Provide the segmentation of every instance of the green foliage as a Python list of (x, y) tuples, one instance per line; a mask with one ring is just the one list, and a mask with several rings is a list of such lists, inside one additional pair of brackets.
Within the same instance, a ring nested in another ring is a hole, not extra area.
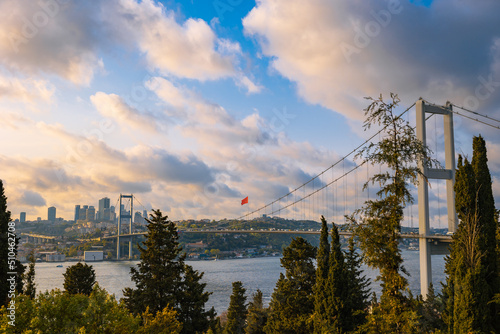
[(316, 255), (316, 249), (303, 238), (299, 237), (293, 239), (289, 246), (285, 248), (281, 261), (281, 265), (285, 268), (285, 275), (281, 274), (272, 296), (269, 309), (270, 311), (268, 321), (265, 327), (265, 332), (269, 334), (274, 333), (301, 333), (308, 334), (313, 331), (313, 326), (311, 318), (314, 311), (314, 302), (313, 289), (315, 282), (315, 271), (313, 260)]
[(176, 311), (169, 307), (165, 307), (162, 311), (156, 313), (156, 316), (149, 312), (149, 308), (142, 314), (143, 326), (139, 329), (138, 334), (177, 334), (181, 333), (182, 328), (182, 324), (176, 318), (177, 314)]
[(34, 252), (35, 251), (31, 250), (28, 257), (29, 263), (29, 269), (26, 275), (25, 280), (25, 288), (26, 286), (24, 293), (26, 295), (32, 299), (36, 296), (35, 275), (35, 263), (36, 259), (35, 258)]
[(445, 271), (447, 275), (446, 283), (443, 287), (443, 299), (445, 306), (443, 318), (449, 332), (459, 333), (464, 332), (491, 332), (500, 330), (500, 315), (498, 305), (493, 302), (495, 294), (500, 290), (498, 267), (498, 247), (495, 234), (498, 229), (498, 224), (495, 218), (495, 210), (489, 171), (487, 164), (486, 149), (483, 137), (473, 137), (473, 158), (471, 163), (459, 156), (455, 185), (455, 197), (456, 208), (460, 221), (458, 229), (453, 238), (450, 254), (447, 258)]
[(185, 264), (185, 255), (181, 254), (182, 250), (178, 240), (177, 226), (169, 220), (167, 216), (162, 216), (161, 210), (154, 210), (148, 220), (146, 239), (143, 245), (138, 246), (141, 256), (141, 260), (136, 268), (131, 267), (131, 277), (137, 288), (125, 288), (124, 293), (124, 303), (133, 314), (142, 314), (148, 309), (154, 315), (169, 306), (177, 312), (177, 318), (183, 325), (181, 333), (205, 332), (210, 324), (209, 319), (214, 317), (215, 310), (204, 311), (204, 307), (210, 293), (204, 291), (206, 284), (200, 282), (203, 275), (194, 270), (189, 266)]
[(264, 334), (264, 327), (267, 321), (267, 310), (263, 306), (263, 295), (261, 290), (257, 290), (248, 306), (247, 323), (245, 330), (245, 334)]
[(63, 284), (65, 291), (71, 294), (79, 294), (90, 295), (96, 282), (95, 277), (95, 272), (91, 265), (83, 264), (80, 262), (76, 264), (67, 268), (64, 274), (64, 284)]
[(442, 318), (443, 304), (440, 298), (435, 295), (433, 284), (432, 283), (429, 285), (429, 289), (426, 300), (419, 299), (417, 303), (418, 304), (420, 328), (421, 332), (427, 333), (431, 333), (437, 330), (444, 330), (445, 328), (444, 323)]
[[(497, 244), (496, 233), (498, 229), (498, 223), (496, 220), (496, 211), (492, 188), (492, 181), (487, 162), (488, 162), (486, 144), (484, 139), (480, 135), (473, 137), (473, 155), (471, 163), (474, 172), (476, 184), (477, 204), (477, 211), (479, 212), (478, 223), (481, 227), (482, 237), (480, 240), (480, 248), (484, 250), (483, 269), (487, 286), (488, 286), (487, 295), (488, 301), (494, 298), (495, 294), (500, 293), (500, 274), (497, 251)], [(489, 317), (492, 327), (496, 332), (500, 332), (500, 308), (492, 302), (489, 306)]]
[(208, 301), (209, 297), (211, 293), (205, 291), (206, 283), (201, 283), (204, 273), (200, 273), (187, 264), (184, 267), (183, 281), (181, 282), (181, 286), (178, 292), (179, 303), (178, 318), (183, 325), (182, 333), (191, 333), (200, 332), (206, 330), (210, 324), (211, 320), (215, 317), (216, 313), (213, 307), (208, 311), (205, 311), (205, 305)]
[(346, 312), (345, 329), (348, 331), (353, 331), (365, 323), (369, 304), (370, 287), (370, 280), (364, 276), (361, 268), (362, 258), (356, 251), (353, 237), (350, 237), (348, 245), (348, 249), (345, 255), (345, 263), (347, 283), (347, 295), (345, 303)]
[[(317, 284), (314, 291), (321, 294), (315, 298), (315, 311), (318, 307), (323, 310), (314, 313), (314, 333), (341, 333), (345, 332), (346, 321), (347, 315), (347, 311), (345, 303), (348, 296), (347, 283), (347, 279), (343, 254), (341, 248), (337, 226), (333, 225), (331, 232), (332, 238), (330, 249), (330, 253), (328, 257), (327, 271), (327, 275), (326, 279), (323, 278), (322, 288), (319, 288)], [(317, 270), (317, 274), (323, 274)], [(319, 301), (319, 307), (316, 306)], [(319, 291), (321, 289), (324, 291)]]
[(24, 295), (16, 297), (16, 312), (15, 327), (9, 326), (5, 307), (0, 312), (0, 328), (2, 333), (17, 333), (62, 334), (83, 333), (90, 334), (113, 333), (130, 333), (139, 330), (140, 318), (130, 315), (124, 306), (118, 304), (114, 297), (110, 295), (96, 284), (90, 296), (79, 294), (74, 295), (62, 292), (57, 289), (39, 294), (34, 300)]
[(245, 294), (246, 290), (244, 289), (241, 281), (237, 281), (232, 283), (232, 294), (230, 297), (230, 302), (227, 315), (227, 322), (224, 330), (224, 334), (243, 334), (245, 326), (247, 311), (245, 303), (246, 302), (246, 298)]
[[(13, 258), (17, 257), (17, 251), (19, 240), (19, 238), (15, 237), (15, 226), (11, 219), (11, 212), (7, 208), (7, 198), (4, 193), (3, 181), (0, 179), (0, 305), (7, 305), (10, 288), (10, 284), (8, 280), (12, 275), (8, 275), (8, 272), (16, 272), (15, 279), (17, 293), (22, 293), (23, 289), (23, 283), (22, 278), (25, 268), (20, 262), (19, 260)], [(9, 252), (14, 254), (14, 256), (9, 256)]]
[(321, 221), (322, 225), (319, 246), (316, 260), (317, 264), (316, 275), (316, 279), (314, 289), (314, 331), (317, 333), (321, 333), (323, 329), (326, 325), (326, 321), (328, 310), (331, 307), (329, 297), (329, 291), (327, 290), (327, 286), (329, 270), (330, 248), (328, 240), (328, 229), (326, 219), (321, 215)]
[(359, 240), (364, 259), (369, 266), (379, 269), (380, 275), (377, 279), (382, 281), (382, 293), (379, 304), (370, 316), (369, 324), (373, 324), (376, 317), (377, 327), (385, 332), (398, 333), (413, 331), (416, 321), (416, 313), (412, 306), (411, 300), (405, 294), (408, 287), (408, 280), (401, 274), (407, 274), (399, 247), (401, 224), (405, 205), (413, 201), (409, 186), (417, 184), (418, 178), (421, 173), (417, 164), (418, 160), (425, 166), (430, 166), (433, 162), (429, 157), (431, 152), (422, 142), (417, 139), (412, 127), (400, 117), (395, 115), (394, 111), (400, 101), (396, 94), (391, 94), (390, 102), (385, 102), (381, 95), (378, 99), (368, 98), (372, 102), (365, 110), (367, 116), (363, 126), (368, 129), (373, 125), (378, 125), (384, 128), (384, 135), (377, 144), (372, 143), (363, 149), (359, 155), (363, 157), (366, 163), (386, 166), (381, 171), (370, 178), (365, 187), (371, 182), (380, 184), (380, 189), (377, 193), (378, 199), (366, 201), (364, 207), (358, 211), (359, 222), (354, 216), (350, 217), (353, 229)]

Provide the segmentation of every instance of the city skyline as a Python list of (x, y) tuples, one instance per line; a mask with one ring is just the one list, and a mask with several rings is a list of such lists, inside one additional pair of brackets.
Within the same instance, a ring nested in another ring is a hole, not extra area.
[[(211, 218), (234, 218), (286, 194), (341, 158), (370, 136), (362, 130), (364, 97), (397, 92), (402, 99), (400, 112), (421, 97), (441, 105), (449, 101), (500, 120), (500, 23), (494, 14), (500, 12), (500, 3), (490, 0), (481, 2), (441, 0), (348, 3), (328, 0), (299, 1), (271, 0), (224, 2), (130, 0), (83, 2), (54, 0), (33, 5), (13, 0), (5, 0), (0, 7), (0, 27), (0, 73), (0, 163), (9, 209), (16, 218), (24, 211), (31, 217), (47, 217), (48, 206), (57, 208), (58, 217), (75, 218), (75, 205), (92, 205), (97, 213), (103, 211), (122, 193), (134, 193), (146, 209), (160, 209), (173, 220)], [(498, 130), (455, 116), (455, 152), (472, 157), (472, 136), (482, 134), (486, 141), (496, 203), (500, 203), (500, 138)], [(441, 126), (433, 121), (429, 124), (430, 146), (441, 158)], [(446, 215), (436, 207), (444, 202), (445, 190), (433, 183), (430, 205), (434, 215)], [(101, 208), (98, 199), (109, 198), (110, 202)], [(239, 204), (248, 195), (249, 206)]]

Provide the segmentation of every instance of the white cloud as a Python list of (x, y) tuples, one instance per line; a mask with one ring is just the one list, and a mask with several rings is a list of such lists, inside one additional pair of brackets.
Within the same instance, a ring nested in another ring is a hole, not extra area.
[(34, 3), (30, 1), (5, 0), (0, 3), (0, 59), (3, 66), (14, 71), (19, 71), (28, 75), (55, 74), (79, 85), (89, 85), (96, 71), (104, 66), (96, 54), (97, 46), (104, 30), (97, 34), (95, 32), (100, 30), (100, 24), (95, 14), (95, 4), (75, 1), (68, 1), (63, 4), (57, 1), (42, 1)]
[(24, 79), (8, 76), (2, 76), (0, 73), (0, 99), (6, 99), (14, 101), (21, 101), (25, 103), (47, 102), (50, 103), (52, 99), (55, 89), (51, 84), (44, 80), (39, 79), (39, 80), (31, 78), (22, 78)]
[(217, 37), (208, 24), (200, 19), (187, 19), (182, 25), (177, 22), (174, 12), (166, 9), (161, 5), (149, 0), (138, 2), (134, 0), (121, 0), (117, 15), (110, 16), (110, 20), (117, 30), (121, 31), (123, 39), (132, 37), (145, 55), (151, 67), (160, 70), (163, 74), (186, 78), (201, 80), (213, 80), (233, 76), (235, 72), (232, 56), (228, 55), (223, 55), (216, 51), (218, 41)]
[(159, 131), (162, 129), (161, 124), (163, 117), (146, 112), (142, 112), (130, 106), (119, 96), (115, 94), (107, 94), (102, 92), (98, 92), (91, 96), (90, 99), (92, 103), (102, 116), (115, 120), (118, 123), (137, 129)]
[[(271, 57), (272, 67), (285, 77), (297, 83), (298, 93), (307, 101), (313, 104), (318, 103), (351, 119), (362, 119), (365, 105), (364, 96), (376, 96), (380, 93), (396, 92), (409, 104), (421, 96), (438, 103), (443, 103), (448, 99), (460, 104), (467, 95), (474, 95), (479, 76), (488, 77), (497, 57), (491, 55), (490, 51), (500, 34), (500, 22), (492, 13), (500, 11), (500, 4), (494, 0), (482, 1), (478, 7), (471, 1), (435, 0), (430, 8), (416, 6), (408, 1), (373, 1), (353, 2), (322, 0), (303, 1), (297, 0), (258, 0), (256, 6), (243, 21), (245, 32), (258, 40), (265, 55)], [(500, 95), (497, 90), (488, 101), (480, 100), (482, 106), (500, 100)]]

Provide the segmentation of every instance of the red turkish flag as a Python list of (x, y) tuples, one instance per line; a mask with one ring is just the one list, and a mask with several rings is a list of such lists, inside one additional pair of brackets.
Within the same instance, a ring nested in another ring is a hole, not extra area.
[(241, 205), (248, 204), (248, 196), (241, 201)]

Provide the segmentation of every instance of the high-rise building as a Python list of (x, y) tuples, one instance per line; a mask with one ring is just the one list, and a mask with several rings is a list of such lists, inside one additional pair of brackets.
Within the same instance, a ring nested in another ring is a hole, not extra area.
[(109, 211), (110, 205), (110, 199), (106, 197), (100, 199), (98, 204), (99, 208), (98, 215), (98, 219), (105, 220), (109, 220), (110, 218), (109, 213), (110, 215), (110, 209)]
[(55, 222), (56, 218), (56, 208), (54, 207), (49, 207), (48, 210), (48, 221), (53, 222)]
[(136, 211), (134, 217), (134, 222), (137, 224), (142, 224), (140, 225), (144, 224), (145, 221), (140, 211)]
[(75, 210), (74, 219), (75, 223), (78, 221), (80, 213), (80, 205), (75, 205)]
[(26, 222), (26, 212), (21, 212), (20, 215), (20, 222), (22, 223)]
[(94, 206), (89, 206), (87, 210), (86, 220), (89, 221), (94, 221), (95, 219), (95, 214), (96, 214)]

